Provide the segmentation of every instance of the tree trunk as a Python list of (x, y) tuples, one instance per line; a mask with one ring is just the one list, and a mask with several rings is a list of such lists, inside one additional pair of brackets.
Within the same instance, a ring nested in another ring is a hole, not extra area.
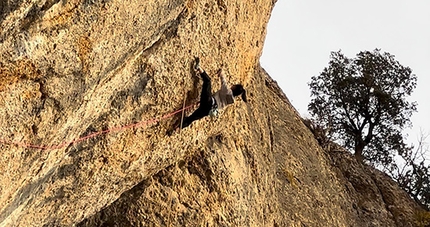
[(361, 138), (357, 141), (356, 139), (355, 150), (355, 151), (354, 155), (357, 161), (361, 162), (362, 164), (364, 160), (363, 152), (363, 148), (364, 150), (365, 145)]

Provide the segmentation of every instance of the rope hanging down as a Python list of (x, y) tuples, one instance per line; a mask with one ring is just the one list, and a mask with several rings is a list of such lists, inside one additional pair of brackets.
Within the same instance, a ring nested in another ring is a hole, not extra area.
[(96, 132), (90, 134), (70, 141), (66, 141), (57, 145), (38, 145), (21, 142), (7, 141), (0, 138), (0, 143), (18, 146), (18, 147), (29, 148), (44, 150), (53, 150), (63, 148), (72, 144), (75, 144), (103, 134), (107, 134), (111, 133), (125, 130), (131, 128), (135, 128), (144, 126), (149, 124), (158, 122), (164, 119), (169, 118), (179, 113), (196, 105), (197, 104), (193, 104), (160, 117), (161, 118), (155, 118), (148, 120), (135, 123), (123, 126), (114, 127), (112, 128)]

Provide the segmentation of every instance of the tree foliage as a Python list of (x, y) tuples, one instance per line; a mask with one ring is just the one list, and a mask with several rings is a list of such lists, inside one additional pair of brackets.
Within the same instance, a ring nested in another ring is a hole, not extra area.
[(400, 187), (404, 189), (414, 200), (423, 205), (424, 209), (430, 210), (430, 166), (429, 168), (430, 159), (427, 154), (430, 154), (430, 150), (427, 143), (425, 142), (428, 137), (429, 136), (422, 133), (417, 145), (418, 145), (416, 149), (410, 149), (409, 151), (402, 154), (402, 158), (405, 164), (399, 165), (395, 165), (391, 171), (385, 171), (389, 174), (398, 182)]
[[(322, 132), (348, 149), (353, 150), (356, 157), (359, 161), (366, 161), (381, 168), (395, 180), (408, 194), (425, 208), (430, 211), (430, 167), (429, 146), (425, 143), (426, 137), (423, 132), (416, 148), (407, 146), (403, 140), (402, 130), (411, 125), (409, 118), (416, 109), (416, 103), (406, 101), (416, 86), (416, 77), (409, 67), (405, 67), (395, 60), (393, 55), (376, 50), (360, 52), (356, 57), (351, 59), (346, 57), (340, 52), (332, 52), (329, 64), (320, 75), (314, 76), (309, 84), (311, 89), (312, 99), (308, 109), (313, 117), (312, 121), (321, 127), (310, 127), (314, 134)], [(318, 139), (320, 143), (325, 140)]]
[(416, 86), (416, 77), (410, 68), (403, 66), (389, 53), (382, 53), (377, 49), (373, 51), (364, 51), (357, 54), (356, 58), (348, 58), (340, 52), (332, 52), (329, 64), (319, 76), (313, 76), (309, 84), (312, 98), (308, 108), (315, 121), (328, 128), (330, 137), (349, 149), (353, 150), (357, 160), (388, 166), (393, 162), (394, 155), (410, 151), (411, 148), (406, 145), (403, 140), (402, 130), (411, 125), (409, 118), (416, 109), (416, 104), (406, 100)]

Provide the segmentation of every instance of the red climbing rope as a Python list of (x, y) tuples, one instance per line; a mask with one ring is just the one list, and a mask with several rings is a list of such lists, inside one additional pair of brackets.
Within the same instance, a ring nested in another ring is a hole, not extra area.
[(12, 145), (15, 145), (19, 147), (38, 149), (45, 150), (53, 150), (62, 148), (72, 144), (78, 143), (100, 135), (102, 134), (106, 134), (114, 132), (122, 131), (126, 129), (145, 126), (149, 124), (158, 122), (164, 119), (169, 118), (179, 113), (196, 105), (197, 104), (193, 104), (160, 117), (161, 118), (155, 118), (148, 120), (135, 123), (123, 126), (114, 127), (112, 128), (96, 132), (90, 134), (70, 141), (66, 141), (57, 145), (38, 145), (21, 142), (7, 141), (0, 138), (0, 143)]

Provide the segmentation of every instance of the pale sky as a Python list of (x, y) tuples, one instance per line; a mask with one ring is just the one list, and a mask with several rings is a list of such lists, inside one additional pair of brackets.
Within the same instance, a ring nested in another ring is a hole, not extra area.
[[(363, 0), (359, 1), (345, 0), (278, 0), (273, 11), (269, 24), (261, 63), (272, 78), (276, 80), (294, 106), (302, 116), (308, 116), (307, 106), (310, 101), (310, 91), (307, 84), (313, 75), (317, 75), (328, 65), (330, 52), (341, 50), (346, 56), (351, 58), (361, 51), (379, 48), (396, 56), (395, 59), (405, 66), (409, 66), (418, 77), (417, 87), (409, 100), (418, 102), (418, 112), (414, 113), (412, 118), (413, 128), (407, 131), (409, 143), (416, 143), (421, 129), (430, 134), (430, 0)], [(430, 142), (430, 138), (426, 141)]]

